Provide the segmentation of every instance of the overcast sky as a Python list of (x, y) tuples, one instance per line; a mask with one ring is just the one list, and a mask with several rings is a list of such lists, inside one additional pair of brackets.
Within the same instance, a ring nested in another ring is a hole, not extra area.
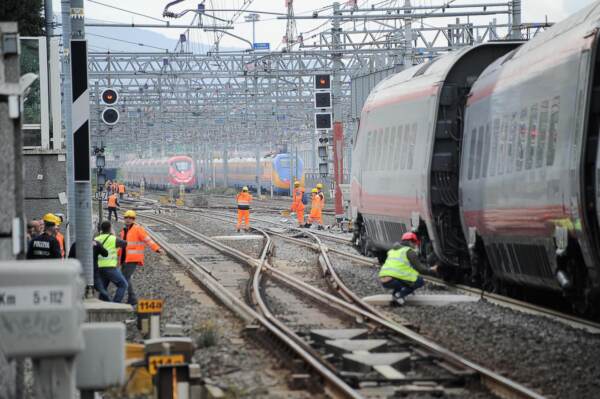
[[(523, 0), (523, 22), (542, 22), (546, 20), (558, 22), (582, 8), (594, 2), (594, 0)], [(160, 22), (110, 8), (91, 1), (85, 0), (85, 18), (105, 21), (129, 23), (158, 23)], [(114, 6), (156, 18), (161, 19), (163, 8), (171, 0), (98, 0), (98, 2)], [(285, 21), (277, 20), (275, 16), (263, 14), (256, 27), (256, 42), (271, 42), (271, 49), (276, 48), (285, 32)], [(294, 7), (296, 15), (310, 15), (313, 10), (329, 6), (333, 3), (325, 0), (295, 0)], [(249, 9), (253, 10), (285, 13), (284, 0), (254, 0)], [(208, 8), (238, 8), (244, 0), (204, 0)], [(252, 24), (244, 21), (242, 16), (232, 32), (251, 41), (252, 35)], [(189, 36), (192, 41), (212, 43), (212, 34), (195, 30)], [(298, 31), (302, 32), (317, 27), (325, 20), (310, 20), (308, 21), (298, 21)], [(176, 11), (194, 9), (201, 0), (187, 0), (172, 9)], [(226, 36), (222, 41), (222, 46), (247, 47), (245, 43), (237, 39)], [(156, 29), (161, 33), (176, 40), (182, 32), (176, 29)], [(441, 5), (445, 0), (413, 0), (412, 5)], [(106, 28), (106, 36), (124, 39), (118, 28), (110, 29)], [(171, 21), (175, 23), (189, 23), (193, 14), (190, 13), (183, 18)], [(369, 5), (382, 3), (382, 0), (358, 0), (359, 4)], [(455, 4), (480, 3), (483, 0), (455, 0)], [(60, 14), (60, 0), (53, 0), (54, 14)], [(493, 17), (483, 17), (484, 19), (475, 18), (474, 22), (487, 22)], [(432, 22), (439, 26), (448, 22), (441, 20)], [(388, 1), (388, 3), (403, 4), (402, 0)], [(223, 12), (217, 14), (226, 17), (232, 13)], [(507, 19), (503, 16), (498, 16), (499, 23)], [(322, 15), (329, 15), (331, 10), (325, 10)], [(502, 2), (498, 0), (489, 0), (489, 2)]]

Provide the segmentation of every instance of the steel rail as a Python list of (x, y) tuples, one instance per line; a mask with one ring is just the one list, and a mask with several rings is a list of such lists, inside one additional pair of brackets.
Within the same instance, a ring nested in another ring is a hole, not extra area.
[[(545, 317), (577, 329), (583, 330), (593, 334), (600, 334), (600, 323), (589, 320), (541, 306), (501, 295), (485, 291), (477, 288), (459, 284), (452, 284), (435, 277), (424, 275), (424, 279), (433, 284), (444, 286), (455, 289), (464, 294), (477, 296), (497, 305), (526, 313)], [(332, 248), (325, 247), (326, 251), (362, 264), (369, 266), (378, 266), (379, 262), (375, 259), (348, 253)], [(269, 231), (269, 234), (277, 236), (285, 240), (317, 250), (318, 245), (293, 237), (287, 236), (281, 233)], [(209, 215), (207, 211), (202, 211), (206, 216), (220, 220), (229, 221), (229, 219), (221, 218), (215, 215)], [(297, 230), (303, 234), (308, 232), (313, 233), (307, 230), (285, 227)], [(276, 224), (276, 222), (265, 221), (265, 222)], [(197, 212), (199, 211), (192, 208), (191, 211)]]
[[(147, 228), (151, 234), (165, 249), (171, 255), (179, 262), (184, 265), (188, 265), (189, 269), (195, 280), (213, 294), (227, 307), (247, 321), (255, 321), (259, 323), (268, 331), (294, 352), (301, 358), (323, 378), (326, 383), (326, 389), (332, 397), (349, 398), (362, 398), (357, 392), (336, 375), (334, 371), (316, 355), (314, 350), (306, 350), (307, 343), (300, 343), (301, 339), (297, 335), (289, 336), (286, 331), (281, 329), (268, 318), (258, 313), (218, 283), (214, 277), (208, 273), (195, 262), (172, 247), (153, 232), (151, 228)], [(265, 245), (260, 261), (251, 256), (221, 243), (178, 223), (169, 220), (165, 218), (152, 215), (140, 214), (139, 218), (146, 218), (155, 222), (164, 223), (176, 228), (209, 246), (259, 270), (262, 263), (266, 261), (266, 256), (269, 252)]]
[[(356, 305), (322, 291), (293, 276), (274, 268), (265, 261), (262, 267), (269, 275), (292, 289), (307, 295), (325, 305), (344, 309), (354, 314), (360, 318), (371, 322), (383, 328), (396, 333), (442, 358), (446, 361), (459, 367), (474, 370), (480, 377), (481, 383), (494, 393), (504, 398), (514, 398), (543, 399), (544, 397), (536, 392), (485, 367), (479, 365), (447, 349), (404, 326), (398, 324), (391, 320), (368, 311)], [(144, 216), (170, 225), (177, 228), (191, 236), (220, 251), (226, 253), (255, 267), (259, 266), (258, 262), (250, 256), (221, 243), (178, 223), (153, 216)], [(319, 363), (320, 368), (332, 373), (326, 367)], [(312, 358), (308, 353), (303, 352), (305, 356)], [(289, 341), (292, 338), (285, 336)]]

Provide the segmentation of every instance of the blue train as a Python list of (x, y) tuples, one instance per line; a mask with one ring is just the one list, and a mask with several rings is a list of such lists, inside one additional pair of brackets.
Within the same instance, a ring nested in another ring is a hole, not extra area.
[[(260, 160), (262, 173), (261, 178), (261, 185), (264, 191), (268, 191), (272, 183), (274, 193), (281, 195), (289, 195), (291, 178), (296, 178), (304, 186), (304, 171), (302, 159), (298, 157), (296, 162), (292, 165), (293, 157), (286, 153), (267, 155)], [(256, 159), (250, 158), (233, 158), (228, 160), (228, 182), (230, 187), (240, 188), (247, 185), (251, 190), (256, 190)], [(223, 159), (213, 161), (215, 181), (217, 185), (224, 185)], [(293, 166), (293, 170), (289, 169)]]

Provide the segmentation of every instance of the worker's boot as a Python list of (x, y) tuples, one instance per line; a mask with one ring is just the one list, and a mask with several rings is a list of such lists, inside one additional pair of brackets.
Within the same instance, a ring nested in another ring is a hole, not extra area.
[(312, 224), (311, 223), (307, 223), (303, 226), (306, 228), (310, 228)]
[(405, 303), (405, 299), (398, 294), (392, 294), (393, 300), (391, 304), (393, 306), (400, 307), (404, 305)]
[(324, 227), (321, 225), (320, 225), (316, 228), (319, 230), (324, 230)]

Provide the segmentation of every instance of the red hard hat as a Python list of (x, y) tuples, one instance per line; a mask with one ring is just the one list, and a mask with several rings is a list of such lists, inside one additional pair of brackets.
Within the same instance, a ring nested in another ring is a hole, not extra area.
[(403, 234), (401, 240), (404, 241), (411, 241), (418, 242), (418, 238), (416, 234), (412, 232), (408, 232)]

